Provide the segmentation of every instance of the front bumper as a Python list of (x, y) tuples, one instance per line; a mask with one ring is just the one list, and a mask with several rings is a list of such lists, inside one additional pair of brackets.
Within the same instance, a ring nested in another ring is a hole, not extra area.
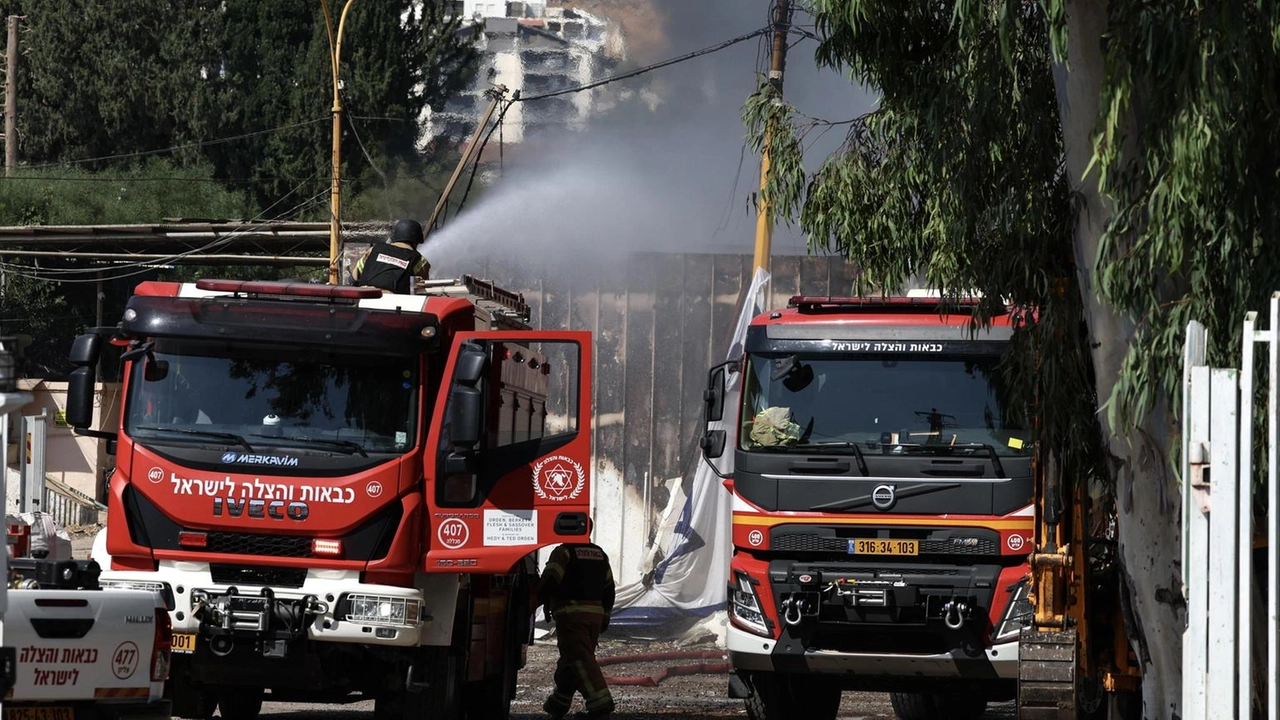
[[(104, 586), (136, 585), (161, 590), (164, 586), (173, 591), (174, 606), (170, 613), (174, 634), (193, 634), (206, 640), (227, 637), (285, 643), (302, 638), (313, 641), (399, 647), (449, 644), (460, 579), (456, 574), (420, 575), (415, 588), (361, 583), (358, 571), (309, 569), (300, 587), (243, 583), (231, 584), (214, 582), (208, 563), (162, 562), (156, 572), (105, 571), (100, 579)], [(383, 617), (352, 617), (352, 595), (378, 599), (378, 604), (403, 610), (399, 615)]]
[(951, 650), (947, 652), (914, 654), (901, 653), (839, 652), (827, 650), (810, 650), (787, 645), (746, 632), (730, 624), (727, 631), (727, 646), (730, 663), (737, 670), (751, 671), (851, 675), (885, 678), (925, 678), (991, 680), (1015, 680), (1018, 676), (1018, 640), (997, 644), (978, 651)]

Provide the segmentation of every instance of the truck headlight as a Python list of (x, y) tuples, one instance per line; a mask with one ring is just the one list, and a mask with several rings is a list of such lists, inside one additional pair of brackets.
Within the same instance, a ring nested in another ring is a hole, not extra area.
[(746, 574), (740, 572), (736, 574), (736, 584), (729, 586), (729, 603), (731, 616), (747, 629), (756, 634), (766, 637), (771, 637), (767, 619), (763, 612), (759, 599), (755, 591), (754, 583)]
[(994, 640), (999, 641), (1017, 636), (1024, 628), (1031, 626), (1034, 615), (1034, 609), (1029, 598), (1029, 583), (1027, 578), (1023, 578), (1014, 587), (1004, 613), (1002, 620), (995, 633)]
[(413, 627), (420, 623), (420, 602), (416, 599), (360, 594), (352, 594), (343, 597), (339, 604), (338, 615), (341, 619), (358, 624)]

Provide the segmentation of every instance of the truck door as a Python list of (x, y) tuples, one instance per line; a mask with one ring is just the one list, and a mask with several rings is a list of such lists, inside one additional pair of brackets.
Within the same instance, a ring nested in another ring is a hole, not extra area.
[(460, 333), (449, 352), (441, 401), (436, 403), (425, 448), (424, 469), (428, 514), (426, 570), (507, 573), (521, 558), (543, 546), (586, 537), (591, 498), (591, 333), (571, 331), (493, 331)]

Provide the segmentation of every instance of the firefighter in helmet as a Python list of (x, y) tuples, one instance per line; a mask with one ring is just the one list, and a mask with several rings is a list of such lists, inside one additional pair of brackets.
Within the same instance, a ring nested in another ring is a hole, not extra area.
[(615, 599), (615, 586), (607, 553), (598, 546), (588, 541), (579, 543), (565, 543), (556, 547), (549, 557), (538, 584), (536, 604), (545, 606), (555, 622), (559, 658), (554, 676), (554, 688), (542, 707), (553, 719), (559, 720), (568, 714), (575, 692), (582, 693), (586, 710), (577, 718), (605, 718), (613, 712), (615, 704), (595, 656), (599, 636), (608, 626)]
[(385, 291), (401, 294), (409, 294), (413, 276), (425, 278), (429, 278), (430, 264), (416, 249), (424, 240), (423, 227), (413, 219), (402, 219), (395, 223), (387, 240), (370, 247), (358, 262), (352, 274), (353, 281), (358, 285), (381, 288)]

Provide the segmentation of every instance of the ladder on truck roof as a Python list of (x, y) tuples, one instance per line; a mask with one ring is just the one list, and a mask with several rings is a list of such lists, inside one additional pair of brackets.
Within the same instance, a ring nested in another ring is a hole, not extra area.
[(464, 298), (490, 313), (500, 325), (508, 325), (512, 329), (527, 329), (531, 314), (531, 308), (525, 301), (522, 294), (500, 288), (491, 281), (477, 278), (464, 274), (462, 278), (448, 279), (416, 279), (413, 291), (413, 295), (431, 295)]

